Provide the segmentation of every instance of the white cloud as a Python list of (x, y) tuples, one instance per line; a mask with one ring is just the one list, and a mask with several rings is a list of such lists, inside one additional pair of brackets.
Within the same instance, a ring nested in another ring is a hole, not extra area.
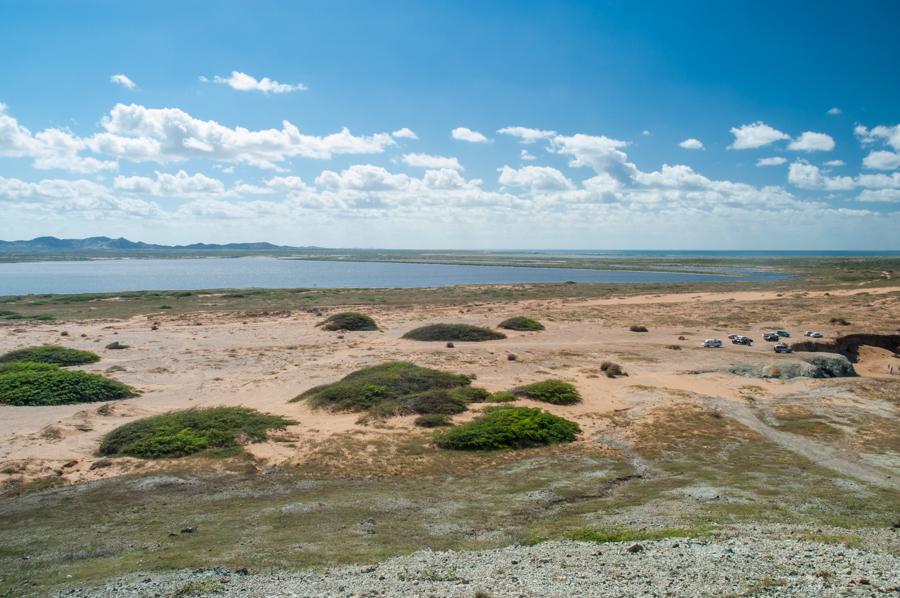
[(456, 169), (445, 169), (428, 170), (423, 177), (423, 183), (428, 189), (443, 190), (459, 189), (464, 187), (468, 184)]
[(646, 129), (642, 131), (641, 135), (644, 136), (651, 136), (652, 132)]
[(870, 129), (862, 125), (858, 125), (854, 128), (854, 132), (863, 144), (870, 144), (879, 141), (884, 141), (896, 150), (900, 150), (900, 124), (889, 126), (880, 125)]
[(826, 134), (816, 132), (806, 131), (788, 145), (789, 150), (809, 152), (818, 151), (830, 151), (834, 149), (835, 145), (834, 139), (830, 136)]
[(835, 116), (842, 114), (842, 110), (840, 108), (836, 107), (831, 107), (827, 112), (828, 115)]
[(756, 122), (729, 129), (735, 138), (730, 148), (739, 150), (759, 148), (777, 141), (789, 139), (788, 135), (760, 121)]
[(900, 202), (900, 189), (885, 188), (874, 190), (867, 189), (861, 192), (857, 199), (863, 202), (881, 202), (885, 203), (896, 202)]
[(409, 166), (430, 169), (440, 169), (463, 170), (456, 157), (449, 157), (430, 155), (422, 153), (405, 154), (402, 158), (402, 162)]
[(497, 133), (508, 135), (519, 138), (522, 143), (530, 144), (543, 139), (548, 139), (558, 134), (554, 131), (550, 130), (543, 130), (519, 126), (500, 128)]
[(845, 161), (838, 159), (833, 159), (835, 160), (831, 160), (824, 162), (824, 165), (832, 167), (840, 167), (845, 165)]
[(136, 89), (136, 84), (128, 77), (124, 74), (115, 74), (110, 78), (110, 82), (116, 84), (120, 85), (130, 90)]
[(464, 127), (457, 127), (450, 132), (453, 139), (474, 143), (488, 143), (489, 139), (481, 133)]
[(573, 183), (558, 170), (552, 167), (530, 166), (525, 166), (519, 169), (515, 169), (504, 165), (499, 171), (498, 182), (505, 187), (516, 187), (527, 188), (534, 192), (560, 191), (574, 189)]
[[(238, 71), (233, 71), (229, 77), (214, 76), (211, 82), (220, 84), (225, 84), (234, 89), (240, 91), (258, 91), (266, 94), (271, 93), (280, 94), (308, 90), (307, 86), (301, 83), (295, 84), (284, 84), (267, 77), (258, 80), (254, 77), (245, 73)], [(201, 81), (206, 82), (210, 82), (207, 78), (201, 76)]]
[(391, 136), (395, 138), (404, 139), (417, 140), (418, 138), (415, 132), (408, 128), (404, 127), (391, 133)]
[(396, 143), (388, 133), (379, 133), (369, 136), (355, 136), (347, 129), (323, 137), (303, 134), (293, 123), (283, 120), (281, 128), (252, 131), (242, 127), (230, 128), (211, 120), (200, 120), (179, 109), (173, 108), (154, 109), (134, 104), (129, 105), (117, 104), (101, 122), (105, 131), (88, 139), (86, 143), (93, 151), (135, 161), (174, 162), (190, 159), (207, 159), (217, 161), (244, 163), (263, 168), (276, 168), (276, 164), (292, 157), (328, 159), (337, 154), (371, 154), (383, 152), (385, 148)]
[(606, 175), (620, 182), (631, 181), (637, 172), (636, 166), (627, 160), (627, 155), (621, 150), (629, 145), (627, 142), (606, 137), (581, 134), (570, 136), (558, 135), (551, 140), (551, 150), (562, 155), (572, 156), (569, 165), (573, 167), (590, 167), (598, 174)]
[(804, 189), (810, 189), (836, 191), (844, 191), (854, 188), (856, 184), (852, 177), (831, 177), (823, 175), (818, 167), (803, 161), (799, 161), (791, 164), (789, 170), (788, 179), (791, 184)]
[(536, 160), (536, 157), (529, 152), (528, 150), (524, 149), (522, 149), (520, 153), (520, 159), (526, 161), (532, 161)]
[(700, 150), (704, 149), (703, 143), (699, 140), (695, 138), (688, 138), (679, 143), (679, 146), (682, 148), (692, 150)]
[(154, 203), (137, 199), (121, 198), (112, 193), (104, 186), (92, 181), (82, 180), (47, 179), (36, 182), (28, 182), (17, 179), (0, 177), (0, 202), (14, 203), (17, 215), (21, 216), (27, 211), (43, 212), (60, 219), (69, 218), (66, 214), (77, 212), (91, 219), (103, 218), (115, 216), (154, 218), (163, 215), (158, 206)]
[(333, 171), (323, 171), (316, 179), (316, 184), (328, 190), (377, 191), (399, 190), (408, 188), (411, 178), (404, 174), (393, 174), (381, 167), (370, 165), (354, 165), (344, 170), (339, 174)]
[(788, 159), (778, 156), (773, 157), (761, 158), (757, 160), (756, 165), (757, 167), (776, 166), (781, 165), (786, 163)]
[(872, 151), (863, 159), (863, 166), (868, 169), (889, 170), (900, 168), (900, 153), (885, 151)]
[(212, 178), (200, 173), (188, 175), (183, 169), (174, 174), (159, 172), (155, 172), (155, 178), (136, 176), (117, 176), (113, 182), (115, 189), (136, 193), (168, 197), (184, 197), (224, 193), (226, 187), (220, 180)]

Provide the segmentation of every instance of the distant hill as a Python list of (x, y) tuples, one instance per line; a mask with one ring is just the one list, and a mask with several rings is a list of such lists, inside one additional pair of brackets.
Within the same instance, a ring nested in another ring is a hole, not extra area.
[(283, 251), (302, 250), (306, 251), (320, 249), (316, 247), (301, 247), (281, 246), (266, 242), (237, 243), (217, 244), (197, 243), (186, 245), (162, 245), (131, 241), (124, 238), (111, 238), (103, 236), (78, 239), (62, 239), (50, 236), (46, 236), (27, 240), (5, 241), (0, 240), (0, 253), (15, 253), (76, 252), (95, 253), (102, 252), (125, 253), (130, 251), (141, 252), (216, 251)]

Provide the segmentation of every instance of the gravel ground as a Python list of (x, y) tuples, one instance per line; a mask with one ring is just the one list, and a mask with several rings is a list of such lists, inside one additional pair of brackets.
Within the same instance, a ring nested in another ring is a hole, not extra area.
[(721, 540), (672, 539), (635, 543), (552, 542), (475, 552), (434, 552), (425, 550), (367, 567), (344, 567), (323, 571), (263, 573), (217, 569), (160, 574), (133, 574), (93, 589), (81, 589), (60, 594), (70, 596), (238, 596), (351, 597), (355, 596), (518, 597), (723, 596), (734, 595), (773, 596), (900, 596), (900, 557), (896, 553), (863, 551), (839, 545), (790, 540), (741, 537)]

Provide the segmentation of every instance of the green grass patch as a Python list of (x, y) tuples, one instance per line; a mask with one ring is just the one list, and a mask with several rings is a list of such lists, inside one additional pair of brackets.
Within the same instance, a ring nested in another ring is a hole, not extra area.
[(43, 406), (84, 403), (115, 400), (137, 396), (138, 392), (123, 383), (95, 374), (78, 371), (65, 370), (54, 364), (34, 362), (18, 362), (0, 363), (0, 404), (19, 406)]
[(459, 450), (494, 450), (510, 448), (525, 448), (574, 441), (580, 429), (576, 423), (538, 409), (518, 407), (499, 407), (489, 411), (472, 421), (447, 430), (435, 433), (434, 440), (436, 445), (441, 448)]
[(330, 331), (346, 330), (349, 331), (368, 331), (377, 330), (378, 327), (374, 319), (365, 314), (357, 312), (340, 312), (330, 316), (318, 325), (324, 329)]
[(78, 350), (55, 345), (41, 345), (13, 351), (0, 355), (0, 363), (22, 361), (54, 364), (62, 367), (94, 363), (100, 360), (100, 356), (89, 351)]
[(337, 382), (313, 387), (292, 400), (307, 400), (312, 406), (337, 411), (367, 412), (372, 415), (382, 417), (396, 415), (433, 413), (452, 414), (464, 411), (469, 403), (485, 401), (490, 394), (484, 389), (470, 387), (471, 380), (466, 376), (418, 366), (410, 362), (389, 362), (353, 372)]
[(507, 391), (499, 391), (491, 394), (486, 400), (486, 402), (491, 403), (505, 403), (514, 402), (518, 400), (518, 398), (513, 392)]
[(215, 407), (211, 408), (182, 410), (137, 420), (117, 428), (103, 437), (99, 451), (102, 456), (124, 455), (142, 458), (162, 458), (181, 457), (212, 449), (224, 449), (238, 446), (244, 442), (259, 442), (265, 440), (269, 430), (283, 429), (294, 421), (278, 416), (265, 414), (250, 408), (238, 407)]
[(533, 319), (522, 316), (518, 316), (507, 319), (500, 323), (498, 327), (510, 330), (521, 331), (541, 331), (545, 329), (544, 325)]
[(505, 339), (507, 335), (485, 328), (467, 324), (434, 324), (414, 329), (404, 334), (403, 338), (421, 341), (447, 341), (476, 342)]
[(709, 535), (709, 531), (704, 528), (667, 528), (651, 530), (633, 530), (616, 528), (603, 530), (585, 529), (574, 530), (564, 535), (568, 539), (578, 541), (599, 543), (622, 542), (652, 541), (670, 538), (694, 538)]
[(580, 395), (577, 389), (571, 384), (560, 380), (552, 379), (546, 380), (517, 388), (512, 392), (516, 395), (530, 399), (558, 405), (569, 405), (577, 403), (581, 401)]
[(50, 321), (56, 319), (51, 314), (41, 314), (25, 315), (9, 310), (0, 310), (0, 320), (10, 320), (8, 321), (21, 320)]
[(419, 416), (414, 420), (414, 424), (419, 427), (430, 428), (452, 426), (452, 420), (450, 415), (437, 413), (429, 413)]

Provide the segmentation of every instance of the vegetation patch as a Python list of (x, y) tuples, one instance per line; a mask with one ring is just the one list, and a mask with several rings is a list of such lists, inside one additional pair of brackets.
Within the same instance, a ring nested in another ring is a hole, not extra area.
[(0, 320), (10, 320), (8, 321), (21, 320), (50, 321), (55, 319), (54, 316), (47, 314), (23, 315), (13, 311), (7, 310), (0, 310)]
[(283, 429), (294, 421), (278, 416), (266, 414), (250, 408), (238, 407), (215, 407), (176, 411), (131, 422), (113, 430), (102, 439), (99, 451), (104, 456), (124, 455), (142, 458), (167, 458), (180, 457), (211, 449), (236, 447), (247, 442), (259, 442), (266, 439), (268, 431)]
[(324, 329), (330, 331), (346, 330), (347, 331), (370, 331), (379, 329), (376, 323), (370, 316), (365, 314), (356, 312), (340, 312), (330, 316), (318, 325)]
[(694, 528), (690, 529), (678, 528), (662, 528), (664, 529), (648, 530), (611, 529), (602, 530), (580, 529), (566, 534), (566, 538), (577, 541), (600, 543), (646, 541), (651, 541), (669, 538), (694, 538), (709, 535), (709, 531), (704, 528)]
[(377, 416), (436, 413), (441, 414), (453, 414), (463, 412), (471, 402), (484, 402), (490, 395), (486, 390), (470, 387), (471, 380), (466, 376), (418, 366), (410, 362), (390, 362), (356, 371), (335, 383), (314, 387), (292, 400), (307, 400), (312, 406), (337, 411), (365, 412)]
[(419, 427), (430, 428), (452, 426), (452, 420), (450, 415), (435, 413), (428, 413), (430, 414), (425, 414), (418, 417), (414, 420), (414, 424)]
[(73, 349), (55, 345), (42, 345), (13, 351), (0, 355), (0, 363), (23, 361), (53, 364), (60, 366), (70, 366), (94, 363), (100, 360), (99, 356), (92, 352)]
[(0, 404), (20, 406), (43, 406), (84, 403), (115, 400), (137, 396), (138, 392), (123, 383), (95, 374), (78, 371), (65, 370), (54, 364), (46, 363), (18, 361), (0, 364)]
[(627, 375), (620, 365), (616, 363), (608, 361), (605, 361), (601, 363), (600, 369), (605, 373), (608, 378), (615, 378), (619, 376), (627, 376)]
[(541, 331), (545, 329), (544, 325), (533, 319), (522, 316), (506, 319), (498, 325), (501, 328), (518, 331)]
[(513, 392), (509, 391), (499, 391), (490, 395), (486, 400), (486, 402), (491, 403), (505, 403), (514, 402), (518, 400), (518, 398)]
[(644, 333), (648, 332), (648, 328), (646, 326), (640, 325), (633, 325), (628, 328), (632, 332)]
[(488, 411), (483, 415), (468, 423), (435, 433), (434, 440), (439, 448), (458, 450), (494, 450), (510, 448), (525, 448), (574, 441), (580, 430), (576, 423), (535, 408), (513, 407), (498, 407)]
[(571, 384), (560, 380), (550, 379), (518, 388), (513, 391), (514, 394), (523, 397), (552, 404), (561, 405), (570, 405), (582, 401), (578, 390)]
[(451, 341), (474, 342), (505, 339), (505, 334), (482, 327), (466, 324), (435, 324), (414, 329), (404, 334), (403, 338), (422, 341)]

